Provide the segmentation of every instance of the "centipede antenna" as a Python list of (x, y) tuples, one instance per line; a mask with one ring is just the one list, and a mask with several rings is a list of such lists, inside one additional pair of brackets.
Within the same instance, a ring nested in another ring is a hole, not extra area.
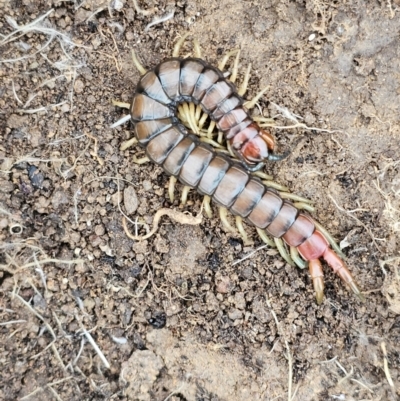
[(294, 262), (291, 258), (289, 254), (287, 253), (283, 240), (279, 238), (274, 238), (274, 241), (278, 250), (280, 254), (288, 264), (294, 267), (296, 266)]
[(177, 42), (174, 47), (172, 55), (174, 57), (178, 57), (179, 55), (180, 50), (183, 43), (190, 34), (190, 32), (184, 34)]
[(131, 119), (131, 115), (129, 114), (130, 115), (126, 115), (121, 118), (109, 127), (112, 129), (112, 128), (116, 128), (118, 126), (122, 125)]
[(280, 161), (286, 158), (290, 155), (291, 152), (289, 151), (287, 151), (282, 154), (269, 153), (267, 159), (274, 162)]
[(295, 264), (301, 269), (308, 267), (308, 263), (301, 258), (298, 251), (296, 247), (292, 246), (290, 246), (290, 255)]
[(250, 79), (251, 63), (250, 63), (247, 68), (246, 71), (243, 81), (238, 91), (239, 96), (243, 96), (247, 90), (249, 79)]
[(147, 71), (143, 66), (138, 59), (136, 54), (134, 50), (132, 48), (132, 60), (135, 66), (140, 73), (142, 75), (146, 74)]

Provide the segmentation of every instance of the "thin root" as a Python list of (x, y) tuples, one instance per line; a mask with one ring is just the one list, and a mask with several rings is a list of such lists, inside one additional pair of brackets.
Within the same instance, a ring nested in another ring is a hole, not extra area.
[(153, 227), (151, 231), (147, 234), (143, 236), (137, 236), (132, 234), (129, 230), (127, 226), (127, 221), (124, 216), (122, 220), (123, 227), (127, 236), (132, 239), (136, 241), (141, 241), (149, 238), (154, 235), (157, 230), (159, 226), (159, 222), (162, 216), (168, 216), (173, 220), (181, 224), (198, 225), (202, 223), (202, 209), (197, 216), (193, 216), (185, 213), (167, 208), (163, 208), (158, 210), (154, 216), (153, 223)]

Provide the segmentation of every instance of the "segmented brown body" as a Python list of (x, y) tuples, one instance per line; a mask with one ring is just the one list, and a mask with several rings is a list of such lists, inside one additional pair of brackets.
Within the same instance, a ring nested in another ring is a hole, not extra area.
[[(146, 150), (148, 158), (162, 167), (168, 174), (176, 177), (182, 184), (196, 189), (201, 194), (209, 196), (218, 204), (260, 229), (265, 230), (276, 238), (282, 238), (291, 248), (295, 248), (308, 263), (318, 303), (322, 302), (324, 289), (322, 266), (319, 259), (323, 258), (361, 300), (363, 298), (361, 292), (342, 258), (329, 247), (333, 240), (321, 232), (322, 228), (316, 229), (316, 223), (308, 216), (301, 212), (289, 201), (283, 200), (277, 191), (265, 185), (250, 173), (255, 164), (268, 160), (281, 160), (281, 156), (273, 154), (273, 137), (254, 122), (243, 106), (243, 99), (236, 93), (234, 85), (225, 79), (222, 72), (200, 59), (188, 59), (172, 58), (161, 63), (142, 77), (136, 89), (130, 109), (137, 140)], [(224, 133), (227, 141), (238, 156), (238, 160), (216, 152), (212, 147), (200, 141), (198, 137), (188, 132), (177, 117), (178, 104), (188, 102), (198, 104), (216, 123), (218, 129)]]
[(298, 247), (301, 254), (301, 246), (311, 237), (315, 230), (315, 225), (309, 217), (303, 214), (290, 202), (282, 199), (276, 191), (267, 187), (258, 179), (250, 174), (244, 166), (228, 157), (217, 153), (209, 146), (200, 142), (196, 136), (189, 133), (176, 117), (178, 104), (186, 101), (198, 104), (216, 123), (227, 139), (244, 147), (251, 145), (266, 146), (261, 137), (259, 142), (257, 136), (260, 130), (243, 107), (243, 99), (236, 93), (234, 85), (225, 79), (221, 72), (200, 59), (185, 59), (173, 58), (161, 63), (142, 77), (136, 89), (131, 106), (131, 116), (135, 124), (135, 133), (139, 142), (146, 150), (147, 156), (154, 162), (162, 166), (167, 173), (174, 176), (183, 184), (197, 189), (198, 193), (211, 196), (216, 203), (228, 209), (235, 215), (239, 215), (253, 225), (266, 231), (274, 237), (283, 238), (288, 245)]

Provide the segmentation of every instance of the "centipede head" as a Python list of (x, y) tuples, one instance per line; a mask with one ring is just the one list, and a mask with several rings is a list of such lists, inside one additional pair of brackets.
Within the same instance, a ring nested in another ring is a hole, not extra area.
[(254, 165), (268, 161), (278, 161), (283, 159), (288, 156), (289, 153), (279, 154), (274, 154), (275, 140), (270, 132), (259, 127), (255, 122), (250, 125), (230, 139), (230, 145), (234, 151), (242, 161), (249, 165)]

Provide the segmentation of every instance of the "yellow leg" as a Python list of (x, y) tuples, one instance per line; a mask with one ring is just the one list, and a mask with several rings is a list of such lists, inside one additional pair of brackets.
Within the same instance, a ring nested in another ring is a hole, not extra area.
[(298, 209), (301, 210), (305, 210), (311, 213), (315, 211), (315, 208), (311, 205), (309, 203), (299, 202), (294, 202), (294, 206)]
[(272, 180), (273, 178), (273, 177), (261, 171), (257, 171), (253, 173), (253, 175), (262, 179), (263, 180)]
[(252, 100), (245, 103), (244, 102), (244, 106), (248, 109), (252, 109), (261, 97), (269, 90), (270, 86), (267, 86), (258, 93)]
[(218, 66), (219, 70), (223, 70), (226, 64), (230, 57), (234, 55), (240, 51), (239, 49), (235, 49), (225, 54), (220, 62)]
[(123, 151), (133, 146), (138, 143), (138, 140), (134, 137), (132, 137), (132, 138), (128, 140), (123, 142), (120, 146), (120, 150)]
[(230, 81), (233, 83), (235, 83), (236, 79), (237, 79), (238, 69), (240, 53), (240, 48), (238, 52), (237, 52), (233, 67), (231, 76), (230, 77)]
[(205, 195), (203, 199), (203, 205), (206, 215), (210, 218), (212, 218), (212, 211), (210, 203), (211, 199), (209, 196)]
[(288, 253), (287, 252), (285, 248), (283, 240), (282, 240), (278, 238), (274, 238), (275, 243), (278, 250), (281, 255), (285, 260), (287, 263), (294, 267), (295, 267), (295, 264)]
[(220, 148), (224, 149), (223, 146), (216, 142), (214, 140), (207, 137), (205, 137), (201, 136), (200, 139), (201, 142), (207, 143), (216, 148)]
[(243, 225), (243, 220), (240, 216), (236, 216), (235, 219), (237, 228), (239, 232), (242, 237), (244, 245), (246, 246), (253, 245), (254, 243), (254, 241), (250, 240), (248, 237)]
[(236, 231), (230, 224), (227, 219), (227, 209), (222, 207), (219, 208), (219, 213), (221, 221), (224, 227), (227, 231), (232, 233), (236, 233)]
[(247, 89), (250, 76), (251, 64), (249, 64), (246, 71), (243, 81), (238, 91), (239, 96), (243, 96), (245, 93)]
[(218, 133), (218, 137), (217, 141), (220, 145), (221, 144), (224, 142), (224, 135), (222, 131), (219, 131)]
[(279, 195), (284, 199), (288, 199), (301, 203), (311, 204), (312, 202), (312, 201), (295, 194), (290, 193), (286, 192), (283, 192)]
[(191, 33), (186, 33), (181, 37), (175, 45), (174, 47), (172, 56), (174, 57), (178, 57), (179, 53), (183, 43), (185, 40), (190, 34)]
[(117, 106), (116, 107), (129, 109), (131, 105), (130, 103), (123, 102), (112, 99), (111, 101), (113, 106)]
[(263, 183), (267, 186), (275, 189), (281, 192), (286, 192), (290, 190), (286, 187), (273, 181), (266, 180), (262, 180)]
[(181, 198), (181, 203), (182, 205), (186, 205), (187, 201), (188, 194), (191, 188), (192, 187), (187, 186), (184, 186), (182, 191)]
[(315, 220), (314, 222), (316, 229), (322, 233), (328, 241), (335, 252), (339, 255), (341, 259), (345, 259), (347, 258), (345, 254), (342, 251), (339, 246), (334, 239), (330, 233), (322, 226), (317, 222)]
[(136, 55), (136, 54), (132, 48), (132, 59), (133, 63), (137, 69), (140, 73), (140, 74), (144, 75), (147, 71), (142, 65), (139, 61)]
[(195, 37), (195, 39), (193, 39), (193, 44), (195, 57), (200, 58), (202, 58), (201, 49), (198, 41)]
[(142, 164), (144, 164), (151, 161), (147, 156), (142, 156), (144, 157), (138, 158), (135, 154), (132, 159), (133, 163), (141, 165)]
[(198, 122), (200, 121), (200, 117), (202, 112), (201, 106), (199, 105), (197, 105), (196, 108), (195, 117), (195, 121)]
[(256, 228), (256, 230), (262, 241), (271, 247), (275, 248), (276, 246), (275, 242), (266, 234), (265, 230), (259, 229), (261, 228)]
[(213, 132), (216, 126), (216, 125), (215, 121), (211, 121), (209, 127), (207, 131), (208, 137), (211, 138), (213, 137)]
[(174, 203), (174, 195), (175, 185), (177, 181), (177, 179), (173, 176), (171, 176), (169, 182), (168, 190), (169, 198), (172, 204), (173, 201)]
[(297, 266), (302, 269), (306, 268), (308, 265), (308, 263), (301, 258), (298, 251), (296, 247), (290, 246), (290, 255), (292, 259)]
[(208, 116), (205, 112), (198, 121), (198, 126), (200, 130), (202, 129), (208, 117)]

